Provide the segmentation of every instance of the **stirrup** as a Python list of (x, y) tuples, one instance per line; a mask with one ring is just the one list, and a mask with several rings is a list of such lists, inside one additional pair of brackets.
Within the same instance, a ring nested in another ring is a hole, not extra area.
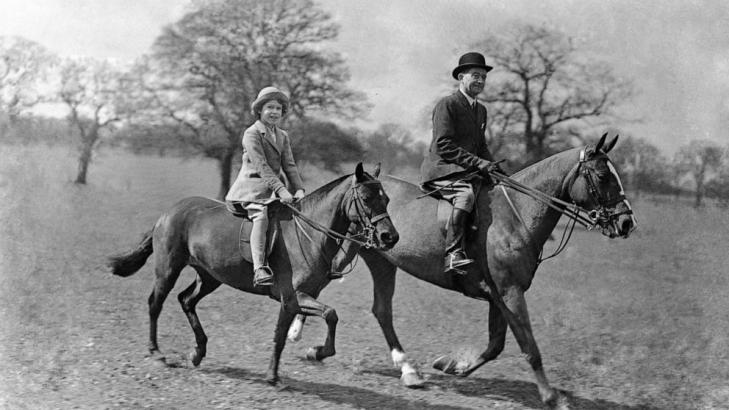
[(267, 266), (265, 265), (255, 269), (253, 282), (254, 286), (260, 287), (269, 286), (273, 285), (273, 271)]
[(340, 279), (344, 277), (344, 273), (340, 272), (330, 271), (328, 275), (329, 280), (335, 280)]
[[(460, 268), (471, 264), (475, 261), (471, 259), (468, 259), (464, 253), (461, 250), (452, 252), (447, 255), (447, 262), (445, 268), (445, 273), (454, 273), (460, 275), (465, 275), (468, 273), (466, 271)], [(458, 259), (457, 258), (462, 256), (462, 258)]]

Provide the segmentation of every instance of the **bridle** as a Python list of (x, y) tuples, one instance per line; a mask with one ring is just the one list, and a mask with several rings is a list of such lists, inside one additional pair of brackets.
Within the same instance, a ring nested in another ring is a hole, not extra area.
[[(345, 234), (341, 234), (324, 226), (302, 214), (294, 205), (284, 203), (288, 208), (292, 210), (299, 244), (307, 264), (311, 267), (311, 263), (306, 257), (306, 253), (303, 248), (299, 234), (302, 233), (311, 243), (315, 242), (302, 226), (301, 220), (316, 230), (323, 233), (330, 238), (337, 240), (337, 244), (338, 248), (337, 252), (341, 250), (345, 240), (366, 248), (373, 248), (377, 246), (376, 235), (376, 228), (375, 224), (384, 219), (389, 218), (389, 214), (385, 211), (374, 216), (370, 217), (366, 211), (367, 207), (358, 188), (363, 185), (372, 184), (380, 184), (379, 180), (373, 180), (357, 182), (349, 188), (341, 205), (348, 204), (344, 210), (350, 221), (361, 226), (361, 232), (357, 233), (350, 230)], [(324, 250), (321, 248), (321, 257), (330, 264), (334, 256), (325, 255)], [(352, 217), (350, 211), (354, 205), (355, 211), (355, 217)], [(352, 265), (350, 270), (354, 269), (354, 265)]]
[[(389, 214), (385, 211), (374, 216), (370, 217), (366, 211), (367, 207), (358, 188), (363, 185), (374, 184), (380, 185), (379, 180), (372, 180), (357, 182), (350, 187), (345, 195), (345, 199), (349, 195), (349, 200), (342, 200), (342, 207), (346, 203), (349, 205), (344, 210), (350, 220), (362, 226), (361, 232), (354, 235), (344, 235), (332, 230), (305, 216), (302, 212), (292, 205), (284, 203), (291, 210), (298, 229), (311, 241), (313, 241), (303, 228), (299, 221), (303, 221), (314, 229), (323, 233), (333, 239), (350, 241), (366, 248), (372, 248), (377, 246), (376, 235), (376, 223), (386, 218), (389, 218)], [(355, 209), (354, 217), (352, 217), (350, 212), (353, 206)]]
[[(352, 186), (348, 191), (351, 197), (350, 201), (342, 201), (349, 203), (346, 212), (351, 221), (361, 226), (361, 232), (354, 234), (354, 237), (364, 238), (362, 242), (354, 241), (351, 236), (347, 236), (347, 239), (361, 245), (368, 249), (376, 246), (376, 242), (375, 238), (376, 232), (376, 228), (375, 224), (381, 220), (390, 217), (386, 210), (371, 217), (365, 212), (366, 207), (363, 199), (358, 187), (364, 185), (373, 184), (382, 185), (378, 180), (361, 181)], [(352, 218), (350, 211), (354, 205), (356, 217)]]
[[(589, 211), (577, 205), (573, 199), (572, 206), (580, 212), (586, 214), (589, 221), (588, 229), (593, 229), (598, 226), (605, 229), (621, 215), (633, 215), (632, 209), (628, 208), (620, 212), (616, 212), (616, 206), (627, 199), (622, 191), (619, 195), (612, 198), (607, 198), (602, 195), (599, 189), (593, 173), (591, 169), (582, 165), (587, 163), (588, 161), (585, 149), (580, 151), (580, 159), (574, 170), (574, 175), (568, 189), (570, 189), (580, 174), (585, 179), (588, 193), (593, 202), (597, 205), (595, 209)], [(601, 152), (597, 155), (606, 155)], [(589, 161), (595, 160), (594, 158)]]
[[(491, 174), (500, 184), (510, 206), (521, 223), (526, 227), (525, 222), (508, 195), (504, 187), (508, 187), (531, 197), (571, 219), (571, 223), (566, 226), (559, 244), (553, 254), (547, 257), (542, 257), (541, 250), (537, 264), (556, 256), (566, 248), (575, 226), (577, 222), (588, 230), (592, 230), (599, 226), (605, 235), (611, 225), (619, 216), (634, 213), (630, 208), (616, 213), (616, 205), (626, 200), (624, 193), (612, 198), (606, 198), (602, 195), (594, 178), (593, 170), (584, 164), (597, 158), (587, 158), (586, 148), (580, 151), (579, 161), (570, 171), (562, 187), (562, 197), (571, 190), (579, 176), (585, 177), (588, 194), (596, 207), (590, 210), (578, 205), (573, 198), (571, 203), (549, 195), (520, 183), (504, 174), (496, 173)], [(606, 155), (600, 150), (599, 154)]]

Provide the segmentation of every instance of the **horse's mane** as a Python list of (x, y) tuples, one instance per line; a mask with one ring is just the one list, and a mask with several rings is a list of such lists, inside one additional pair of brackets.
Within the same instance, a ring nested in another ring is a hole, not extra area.
[(353, 174), (349, 174), (337, 178), (316, 189), (312, 193), (308, 194), (299, 202), (302, 211), (310, 210), (315, 204), (319, 204), (330, 192), (342, 183), (345, 179), (350, 178)]
[(582, 149), (578, 147), (576, 148), (571, 148), (552, 155), (526, 167), (514, 173), (511, 177), (519, 181), (522, 181), (526, 179), (533, 179), (539, 175), (541, 175), (545, 172), (545, 168), (550, 166), (557, 160), (569, 155), (574, 151)]

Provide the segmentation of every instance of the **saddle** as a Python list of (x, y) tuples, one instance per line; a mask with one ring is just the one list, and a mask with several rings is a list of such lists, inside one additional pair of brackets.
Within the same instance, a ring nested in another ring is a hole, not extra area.
[[(274, 246), (279, 239), (281, 230), (280, 220), (292, 220), (293, 216), (293, 211), (289, 208), (283, 205), (277, 200), (266, 203), (269, 221), (267, 233), (266, 252), (266, 256), (269, 256), (273, 250)], [(226, 202), (226, 207), (234, 216), (242, 219), (239, 232), (239, 248), (242, 258), (248, 262), (253, 263), (250, 249), (250, 236), (253, 223), (248, 215), (248, 211), (238, 202)]]
[[(448, 226), (451, 222), (452, 213), (454, 207), (450, 201), (442, 197), (440, 191), (435, 191), (424, 183), (418, 186), (424, 194), (437, 200), (436, 219), (442, 230), (442, 235), (445, 236)], [(475, 205), (473, 211), (468, 215), (467, 225), (469, 228), (466, 233), (467, 237), (478, 230), (479, 215), (478, 214), (478, 207)], [(476, 202), (481, 194), (480, 183), (474, 186)]]

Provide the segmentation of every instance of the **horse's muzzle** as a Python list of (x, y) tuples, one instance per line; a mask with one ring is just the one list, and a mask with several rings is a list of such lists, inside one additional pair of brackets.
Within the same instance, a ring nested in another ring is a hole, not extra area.
[(632, 213), (625, 213), (618, 216), (612, 219), (612, 227), (615, 234), (609, 236), (614, 237), (628, 238), (633, 231), (637, 228), (637, 223)]
[(378, 241), (382, 250), (388, 250), (394, 247), (399, 240), (399, 234), (395, 229), (382, 232), (378, 235)]

